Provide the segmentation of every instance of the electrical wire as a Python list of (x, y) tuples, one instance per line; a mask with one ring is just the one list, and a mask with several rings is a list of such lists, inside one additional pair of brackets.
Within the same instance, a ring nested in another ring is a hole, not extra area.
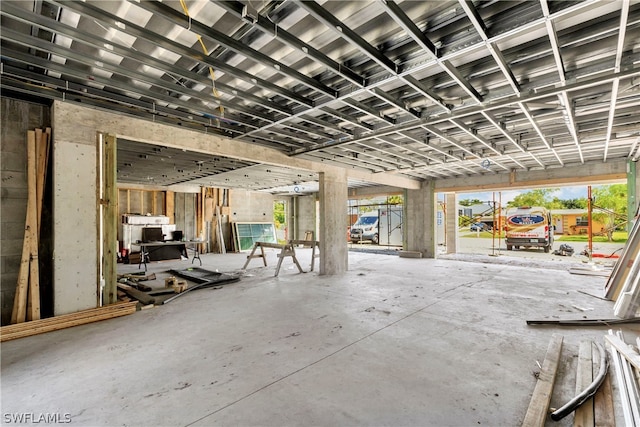
[[(220, 99), (220, 95), (216, 87), (215, 80), (215, 72), (212, 66), (208, 66), (211, 82), (212, 80), (212, 92), (215, 98)], [(188, 7), (185, 0), (180, 0), (180, 3), (186, 16), (188, 17), (189, 21), (189, 25), (188, 29), (191, 30), (191, 17), (188, 10)], [(197, 38), (202, 48), (203, 52), (207, 56), (209, 56), (209, 53), (200, 35), (196, 33)], [(221, 117), (224, 117), (224, 106), (220, 103), (218, 107), (219, 108)], [(218, 122), (218, 127), (220, 127), (219, 124)]]

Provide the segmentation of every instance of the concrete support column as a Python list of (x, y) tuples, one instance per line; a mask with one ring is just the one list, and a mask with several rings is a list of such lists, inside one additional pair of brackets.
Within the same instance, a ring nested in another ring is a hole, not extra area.
[(637, 162), (629, 160), (627, 168), (627, 180), (628, 202), (627, 210), (628, 212), (628, 224), (627, 229), (630, 230), (633, 223), (634, 217), (637, 210), (640, 199), (638, 193), (640, 190), (640, 176), (637, 172)]
[[(99, 202), (97, 182), (98, 158), (98, 142), (96, 128), (84, 123), (92, 123), (92, 119), (86, 120), (75, 112), (71, 113), (66, 110), (66, 104), (55, 102), (52, 110), (53, 146), (53, 210), (54, 296), (54, 315), (60, 315), (97, 307), (98, 303), (98, 210)], [(92, 110), (86, 110), (91, 116)]]
[(459, 230), (458, 223), (457, 194), (455, 193), (447, 193), (445, 196), (445, 207), (446, 211), (445, 216), (445, 227), (446, 237), (445, 241), (446, 249), (446, 253), (457, 253), (458, 231)]
[(348, 267), (348, 248), (346, 234), (348, 224), (347, 217), (347, 203), (348, 193), (347, 176), (346, 171), (324, 172), (319, 173), (319, 210), (320, 228), (319, 232), (320, 250), (320, 275), (332, 275), (346, 272)]
[(428, 258), (435, 258), (437, 245), (436, 232), (436, 199), (433, 181), (426, 181), (422, 183), (421, 188), (416, 190), (406, 190), (405, 196), (406, 214), (405, 224), (406, 242), (406, 250), (409, 251), (421, 252), (423, 257)]

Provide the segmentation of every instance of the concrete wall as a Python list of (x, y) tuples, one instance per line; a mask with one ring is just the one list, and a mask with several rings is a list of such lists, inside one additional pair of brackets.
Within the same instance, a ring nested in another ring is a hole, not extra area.
[(0, 285), (1, 321), (3, 325), (8, 324), (10, 321), (22, 252), (26, 215), (27, 196), (26, 157), (26, 131), (50, 126), (50, 112), (47, 106), (6, 98), (0, 98), (0, 174), (1, 178), (0, 191), (0, 250), (1, 276)]
[(229, 205), (231, 209), (230, 216), (231, 221), (236, 222), (273, 222), (274, 198), (272, 194), (247, 191), (239, 189), (232, 189), (230, 192), (230, 201)]
[(316, 205), (316, 195), (299, 196), (295, 197), (294, 196), (293, 201), (296, 205), (296, 216), (295, 223), (296, 221), (295, 239), (304, 239), (306, 231), (314, 231), (314, 240), (318, 240), (319, 236), (319, 230), (317, 230)]
[(97, 172), (98, 168), (97, 145), (97, 133), (87, 132), (78, 137), (57, 130), (79, 125), (77, 121), (57, 114), (54, 106), (53, 113), (53, 128), (54, 132), (53, 161), (54, 207), (53, 211), (54, 225), (54, 312), (55, 316), (98, 307), (98, 264), (97, 249), (98, 245)]

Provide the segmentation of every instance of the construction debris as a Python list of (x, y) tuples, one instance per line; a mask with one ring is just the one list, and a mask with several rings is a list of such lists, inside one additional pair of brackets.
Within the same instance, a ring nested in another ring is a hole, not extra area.
[[(591, 384), (576, 396), (560, 408), (554, 411), (551, 415), (551, 420), (558, 421), (565, 417), (583, 404), (596, 393), (598, 389), (603, 382), (608, 369), (608, 360), (603, 346), (598, 343), (593, 343), (598, 347), (600, 359), (600, 366), (598, 374)], [(589, 361), (588, 372), (592, 371), (591, 347), (589, 346), (588, 351), (589, 355), (588, 359)]]
[(558, 249), (553, 252), (554, 255), (565, 256), (573, 256), (574, 252), (574, 248), (571, 246), (567, 244), (561, 244)]
[(626, 426), (636, 426), (640, 425), (640, 395), (639, 391), (640, 385), (637, 378), (637, 373), (640, 368), (640, 354), (625, 342), (621, 330), (615, 334), (611, 329), (605, 337), (605, 339), (610, 346), (609, 349), (615, 370), (617, 386), (620, 396), (620, 401)]

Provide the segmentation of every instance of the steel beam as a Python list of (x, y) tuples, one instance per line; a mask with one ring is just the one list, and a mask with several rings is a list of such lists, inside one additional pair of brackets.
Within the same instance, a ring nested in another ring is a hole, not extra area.
[(184, 27), (197, 34), (210, 39), (224, 47), (241, 55), (247, 58), (262, 64), (276, 71), (300, 82), (310, 88), (335, 98), (337, 95), (337, 91), (308, 76), (307, 76), (268, 56), (217, 30), (213, 27), (205, 25), (198, 21), (163, 3), (142, 0), (138, 3), (141, 7), (155, 14), (162, 17), (172, 24)]
[(55, 3), (101, 22), (110, 27), (118, 30), (120, 26), (124, 25), (128, 34), (145, 39), (151, 43), (178, 54), (207, 65), (240, 79), (263, 88), (307, 107), (314, 107), (313, 101), (298, 94), (284, 89), (277, 85), (255, 76), (250, 73), (243, 71), (210, 57), (195, 49), (188, 48), (181, 44), (133, 23), (99, 8), (92, 3), (67, 0), (50, 0)]

